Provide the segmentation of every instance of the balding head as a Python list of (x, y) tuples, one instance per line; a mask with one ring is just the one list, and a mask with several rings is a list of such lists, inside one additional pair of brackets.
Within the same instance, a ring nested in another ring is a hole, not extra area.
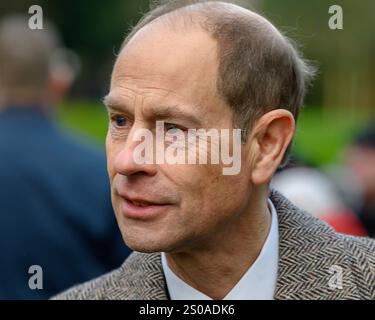
[[(234, 4), (220, 1), (209, 1), (177, 0), (156, 6), (140, 20), (124, 41), (122, 48), (136, 40), (140, 34), (150, 31), (151, 29), (168, 27), (172, 31), (178, 29), (188, 30), (190, 28), (199, 27), (210, 35), (217, 43), (218, 69), (216, 84), (217, 93), (233, 111), (235, 125), (248, 132), (256, 120), (270, 110), (281, 108), (291, 111), (296, 120), (302, 106), (307, 87), (314, 74), (314, 69), (305, 62), (293, 44), (272, 25), (268, 20), (256, 13)], [(249, 135), (244, 135), (244, 140)], [(289, 153), (288, 149), (285, 159)]]
[[(0, 90), (2, 98), (8, 100), (18, 99), (21, 100), (38, 100), (47, 90), (47, 84), (50, 74), (50, 58), (59, 46), (59, 38), (53, 26), (45, 22), (43, 30), (33, 30), (29, 29), (27, 16), (15, 15), (6, 17), (0, 20)], [(15, 103), (12, 100), (5, 103)], [(28, 101), (32, 103), (37, 101)]]

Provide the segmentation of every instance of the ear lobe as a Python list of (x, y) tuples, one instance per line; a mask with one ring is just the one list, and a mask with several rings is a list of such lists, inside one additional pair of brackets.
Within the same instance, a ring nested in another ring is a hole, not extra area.
[(284, 156), (286, 150), (292, 140), (295, 128), (295, 121), (293, 115), (288, 111), (284, 109), (278, 109), (267, 113), (258, 120), (255, 127), (254, 136), (254, 141), (257, 145), (258, 154), (256, 157), (252, 171), (252, 182), (257, 185), (268, 183), (279, 166)]

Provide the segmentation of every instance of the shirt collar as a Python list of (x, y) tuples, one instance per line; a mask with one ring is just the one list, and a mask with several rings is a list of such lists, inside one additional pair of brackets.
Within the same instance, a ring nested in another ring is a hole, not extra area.
[[(256, 260), (240, 280), (224, 298), (224, 300), (273, 300), (276, 287), (279, 255), (278, 254), (279, 241), (278, 228), (278, 221), (276, 209), (271, 200), (267, 200), (271, 214), (271, 227), (268, 235), (260, 253)], [(212, 300), (212, 299), (189, 285), (177, 276), (169, 267), (164, 252), (161, 255), (162, 265), (166, 280), (167, 287), (172, 300)]]

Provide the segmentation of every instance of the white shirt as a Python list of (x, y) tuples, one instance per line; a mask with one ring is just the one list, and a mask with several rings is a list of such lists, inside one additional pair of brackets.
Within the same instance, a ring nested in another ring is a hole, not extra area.
[[(269, 208), (271, 212), (271, 228), (261, 251), (256, 260), (235, 286), (231, 290), (224, 298), (224, 300), (273, 300), (276, 288), (278, 268), (278, 262), (279, 258), (278, 253), (279, 240), (277, 212), (272, 202), (268, 200)], [(162, 265), (166, 280), (167, 287), (170, 295), (171, 300), (212, 300), (212, 299), (189, 285), (181, 279), (169, 268), (165, 254), (161, 253)]]

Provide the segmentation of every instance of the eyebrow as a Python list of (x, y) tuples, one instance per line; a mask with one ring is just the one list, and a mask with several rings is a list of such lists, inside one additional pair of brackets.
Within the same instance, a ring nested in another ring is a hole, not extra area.
[(122, 112), (128, 109), (125, 105), (116, 99), (108, 95), (107, 95), (102, 99), (102, 103), (106, 106), (107, 109), (113, 109)]
[[(169, 105), (171, 106), (166, 106), (152, 107), (147, 110), (147, 112), (150, 116), (159, 120), (173, 119), (180, 120), (186, 120), (191, 124), (200, 127), (202, 122), (198, 117), (193, 114), (184, 111), (177, 105)], [(103, 98), (103, 102), (107, 109), (112, 109), (121, 112), (128, 111), (128, 107), (122, 103), (121, 103), (112, 97), (108, 95)]]
[(153, 108), (149, 111), (155, 116), (155, 118), (163, 120), (168, 119), (178, 119), (185, 120), (192, 124), (193, 125), (197, 126), (201, 126), (201, 122), (199, 118), (192, 114), (186, 112), (181, 109), (180, 109), (178, 105), (174, 105), (172, 106), (165, 106), (155, 109), (157, 108)]

